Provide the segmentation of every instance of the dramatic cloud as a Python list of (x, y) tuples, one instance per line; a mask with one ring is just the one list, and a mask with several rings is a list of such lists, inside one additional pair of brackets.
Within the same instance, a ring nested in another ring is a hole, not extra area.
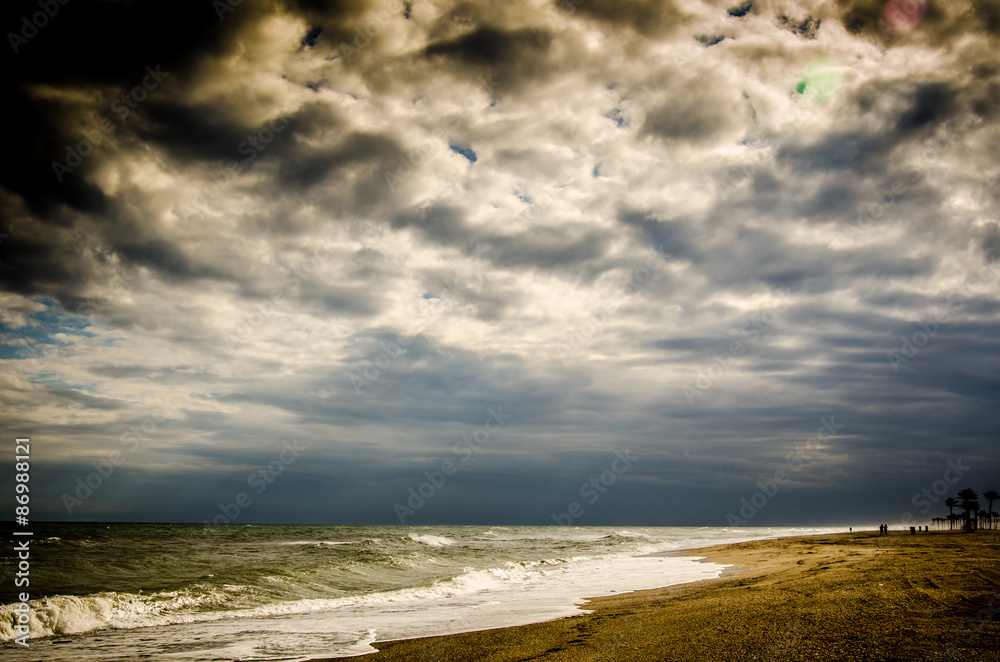
[(748, 524), (875, 522), (924, 515), (910, 500), (959, 460), (969, 467), (958, 487), (996, 488), (1000, 338), (997, 100), (1000, 96), (996, 3), (571, 0), (508, 3), (474, 2), (95, 2), (76, 0), (39, 19), (37, 2), (6, 5), (7, 155), (0, 169), (0, 376), (5, 435), (33, 437), (33, 515), (41, 519), (209, 520), (293, 439), (304, 449), (240, 521), (398, 522), (398, 504), (450, 460), (456, 468), (405, 523), (549, 523), (626, 449), (637, 458), (578, 523), (722, 525), (777, 470), (791, 477)]

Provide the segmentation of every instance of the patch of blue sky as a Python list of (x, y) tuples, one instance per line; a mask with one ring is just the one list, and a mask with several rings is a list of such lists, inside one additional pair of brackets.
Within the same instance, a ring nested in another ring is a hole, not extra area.
[(82, 384), (78, 385), (68, 383), (58, 377), (53, 373), (35, 374), (30, 380), (34, 383), (41, 384), (52, 388), (81, 391), (95, 392), (97, 388), (93, 385)]
[(85, 330), (92, 325), (89, 319), (67, 313), (58, 302), (49, 298), (41, 297), (33, 300), (45, 306), (44, 310), (38, 311), (30, 315), (26, 325), (14, 329), (0, 320), (0, 337), (11, 340), (24, 339), (23, 343), (7, 344), (0, 345), (0, 359), (14, 359), (37, 358), (42, 354), (36, 347), (45, 346), (67, 347), (69, 342), (57, 340), (54, 336), (59, 335), (70, 336), (93, 337), (97, 334)]
[(45, 297), (33, 299), (38, 303), (42, 303), (46, 308), (31, 315), (31, 319), (44, 329), (49, 329), (51, 333), (62, 333), (70, 335), (81, 335), (89, 337), (96, 335), (84, 330), (92, 324), (88, 318), (66, 312), (59, 303), (52, 299)]
[(623, 115), (620, 108), (615, 108), (612, 112), (605, 116), (612, 120), (613, 120), (618, 128), (627, 128), (630, 124), (629, 120)]
[(477, 156), (470, 146), (462, 145), (452, 142), (449, 145), (450, 150), (464, 157), (471, 163), (475, 163), (477, 160)]

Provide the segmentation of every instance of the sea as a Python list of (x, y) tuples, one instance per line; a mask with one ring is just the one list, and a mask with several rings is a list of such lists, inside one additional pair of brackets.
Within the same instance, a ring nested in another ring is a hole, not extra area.
[(30, 545), (30, 636), (28, 649), (14, 642), (17, 600), (12, 536), (4, 535), (0, 620), (0, 640), (5, 660), (295, 661), (371, 653), (371, 642), (454, 633), (538, 622), (581, 613), (587, 607), (583, 599), (718, 577), (725, 567), (676, 550), (765, 538), (826, 533), (842, 530), (826, 528), (548, 527), (500, 526), (359, 526), (61, 523), (34, 525)]

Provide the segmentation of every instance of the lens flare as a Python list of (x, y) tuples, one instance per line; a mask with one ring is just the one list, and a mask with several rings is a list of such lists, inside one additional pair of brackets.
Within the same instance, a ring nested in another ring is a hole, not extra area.
[(903, 33), (913, 30), (924, 18), (927, 8), (927, 0), (888, 0), (883, 7), (880, 18), (880, 25), (885, 31)]
[(841, 86), (843, 77), (837, 62), (829, 57), (823, 56), (813, 60), (804, 67), (801, 73), (801, 79), (796, 88), (797, 92), (816, 102), (824, 102), (833, 97)]

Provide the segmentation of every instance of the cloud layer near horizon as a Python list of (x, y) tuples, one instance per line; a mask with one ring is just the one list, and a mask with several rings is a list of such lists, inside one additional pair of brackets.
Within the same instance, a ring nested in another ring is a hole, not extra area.
[[(933, 3), (914, 30), (888, 30), (880, 3), (544, 2), (302, 2), (182, 3), (158, 10), (145, 3), (70, 3), (7, 58), (12, 123), (0, 187), (0, 314), (6, 435), (36, 438), (33, 474), (39, 518), (209, 520), (294, 438), (304, 449), (239, 521), (395, 522), (393, 506), (449, 459), (460, 468), (406, 523), (548, 523), (573, 500), (587, 507), (576, 523), (719, 524), (816, 433), (821, 417), (839, 425), (749, 524), (898, 520), (959, 456), (971, 468), (959, 487), (996, 488), (1000, 319), (997, 205), (1000, 73), (995, 2)], [(639, 458), (595, 504), (584, 503), (578, 487), (608, 468), (623, 448)], [(70, 516), (61, 497), (116, 451), (124, 453), (113, 473)], [(510, 418), (473, 452), (466, 441), (499, 406)], [(4, 26), (19, 26), (33, 4), (5, 8)]]

